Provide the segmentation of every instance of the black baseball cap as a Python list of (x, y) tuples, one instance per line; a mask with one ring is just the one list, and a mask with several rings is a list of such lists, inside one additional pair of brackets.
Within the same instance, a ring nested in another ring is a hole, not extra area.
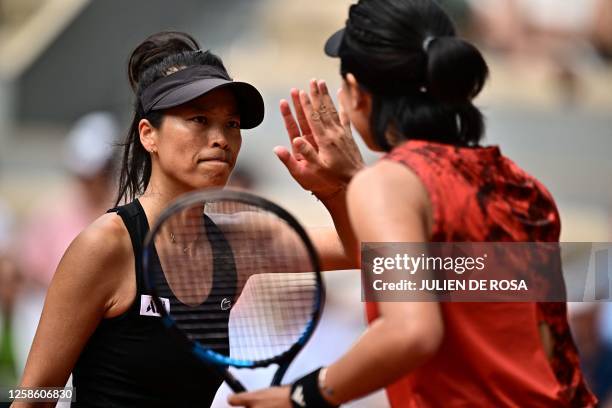
[(214, 66), (198, 65), (180, 70), (157, 80), (143, 91), (140, 98), (140, 102), (145, 113), (153, 111), (176, 107), (217, 89), (228, 88), (233, 92), (237, 99), (240, 116), (240, 127), (244, 129), (251, 129), (262, 123), (264, 116), (264, 101), (259, 91), (253, 86), (245, 82), (234, 82), (223, 72)]
[(345, 31), (344, 27), (336, 32), (331, 36), (327, 39), (324, 49), (327, 56), (334, 57), (340, 57), (340, 50), (343, 43)]

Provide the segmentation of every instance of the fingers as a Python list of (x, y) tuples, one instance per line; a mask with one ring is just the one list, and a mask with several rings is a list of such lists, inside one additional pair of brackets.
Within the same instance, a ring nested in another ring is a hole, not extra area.
[(246, 407), (250, 406), (248, 405), (250, 401), (249, 394), (251, 393), (241, 393), (239, 394), (234, 394), (229, 396), (227, 400), (228, 403), (232, 406), (242, 406)]
[[(297, 116), (299, 125), (302, 130), (302, 135), (317, 151), (326, 128), (342, 125), (342, 123), (329, 92), (326, 82), (314, 79), (309, 82), (309, 92), (299, 91), (292, 89), (291, 93)], [(307, 129), (311, 132), (306, 133), (303, 129)], [(301, 122), (306, 122), (305, 126)]]
[(321, 104), (319, 109), (324, 121), (327, 120), (336, 124), (340, 124), (340, 120), (333, 101), (329, 93), (327, 85), (325, 81), (321, 80), (317, 84), (321, 100)]
[(316, 79), (311, 79), (309, 85), (309, 94), (312, 104), (313, 108), (315, 111), (319, 111), (320, 105), (321, 105), (320, 96), (318, 85)]
[(284, 122), (290, 141), (293, 141), (295, 138), (300, 136), (300, 130), (297, 123), (294, 118), (291, 111), (289, 104), (286, 100), (280, 100), (280, 111), (283, 118)]
[(291, 158), (291, 155), (287, 149), (281, 146), (276, 146), (273, 150), (274, 152), (284, 164), (286, 162)]
[(303, 158), (309, 162), (314, 163), (318, 163), (318, 156), (316, 151), (313, 146), (310, 145), (307, 141), (302, 138), (296, 138), (293, 142), (293, 146), (296, 151), (300, 153)]
[(311, 132), (308, 122), (300, 101), (299, 92), (296, 88), (292, 88), (290, 92), (296, 115), (299, 126), (303, 135), (309, 135)]
[(304, 160), (313, 164), (319, 164), (319, 159), (317, 153), (311, 145), (301, 137), (294, 139), (292, 149), (297, 152), (294, 156), (285, 148), (281, 146), (274, 147), (274, 152), (281, 161), (286, 167), (292, 176), (299, 177), (302, 170), (302, 167), (299, 160)]
[(337, 93), (337, 98), (339, 107), (338, 112), (339, 119), (342, 126), (346, 128), (350, 128), (350, 120), (343, 105), (341, 96), (343, 91), (340, 88)]
[(310, 81), (310, 99), (312, 104), (313, 110), (320, 120), (324, 125), (328, 125), (331, 121), (330, 114), (330, 109), (334, 106), (332, 101), (331, 105), (324, 100), (324, 96), (321, 91), (319, 83), (315, 78)]
[(283, 147), (275, 147), (274, 152), (284, 165), (292, 176), (299, 176), (300, 169), (298, 160), (293, 156)]
[(320, 113), (316, 110), (314, 108), (310, 98), (304, 91), (300, 91), (299, 94), (300, 103), (304, 111), (304, 113), (315, 140), (319, 145), (317, 138), (323, 136), (323, 126), (321, 120)]
[(298, 123), (301, 130), (301, 135), (306, 138), (309, 143), (318, 151), (318, 146), (312, 134), (312, 132), (302, 106), (299, 95), (299, 91), (293, 87), (290, 92), (293, 103), (295, 110)]

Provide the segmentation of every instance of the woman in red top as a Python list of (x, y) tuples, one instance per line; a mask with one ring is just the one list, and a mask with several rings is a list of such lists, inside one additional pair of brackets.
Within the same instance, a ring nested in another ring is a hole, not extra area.
[[(501, 154), (497, 147), (480, 147), (484, 127), (482, 115), (472, 102), (485, 84), (489, 69), (477, 48), (456, 36), (452, 22), (433, 0), (362, 0), (351, 8), (346, 28), (333, 35), (325, 46), (328, 55), (340, 57), (343, 86), (339, 101), (345, 113), (336, 114), (323, 82), (311, 86), (310, 98), (302, 92), (296, 108), (303, 133), (299, 138), (285, 102), (281, 105), (299, 157), (281, 154), (292, 175), (306, 188), (313, 187), (304, 181), (306, 172), (333, 173), (343, 165), (330, 153), (339, 140), (350, 138), (349, 119), (371, 150), (389, 152), (382, 160), (353, 177), (346, 192), (347, 210), (355, 236), (340, 231), (347, 249), (357, 256), (357, 242), (559, 241), (560, 223), (555, 203), (545, 187)], [(230, 397), (231, 404), (253, 407), (329, 407), (353, 400), (385, 386), (391, 407), (589, 407), (597, 402), (585, 384), (576, 349), (568, 327), (565, 303), (367, 303), (370, 327), (349, 351), (335, 363), (299, 379), (292, 387), (281, 387)]]

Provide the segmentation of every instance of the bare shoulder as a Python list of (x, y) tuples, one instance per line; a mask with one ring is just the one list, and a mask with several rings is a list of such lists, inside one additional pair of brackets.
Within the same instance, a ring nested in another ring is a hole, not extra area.
[(97, 219), (78, 235), (72, 245), (78, 249), (87, 249), (89, 255), (95, 257), (120, 256), (125, 255), (126, 249), (131, 249), (131, 243), (129, 234), (120, 216), (115, 213), (107, 213)]
[(62, 259), (58, 268), (57, 274), (62, 275), (78, 276), (90, 280), (107, 279), (111, 278), (118, 265), (123, 265), (127, 259), (133, 259), (131, 241), (127, 230), (121, 218), (115, 213), (109, 213), (101, 216), (78, 235), (71, 244)]
[(381, 160), (374, 165), (363, 170), (356, 175), (351, 181), (348, 188), (348, 198), (355, 200), (366, 200), (372, 202), (382, 200), (388, 203), (389, 199), (404, 203), (409, 203), (420, 208), (424, 208), (428, 203), (428, 198), (426, 190), (423, 184), (417, 175), (410, 169), (402, 164), (387, 160)]
[(130, 287), (129, 271), (133, 270), (134, 261), (129, 234), (120, 217), (110, 212), (100, 217), (79, 234), (70, 245), (61, 260), (54, 275), (47, 297), (50, 309), (79, 307), (81, 312), (87, 311), (88, 316), (97, 318), (103, 315), (109, 316), (117, 307), (119, 300), (123, 299), (127, 302), (131, 301), (130, 295), (133, 291), (133, 283)]
[(376, 164), (361, 171), (350, 182), (347, 193), (347, 205), (350, 219), (357, 236), (363, 241), (378, 241), (417, 242), (424, 241), (430, 234), (432, 227), (432, 211), (426, 189), (416, 174), (407, 167), (401, 164), (386, 160), (382, 160)]

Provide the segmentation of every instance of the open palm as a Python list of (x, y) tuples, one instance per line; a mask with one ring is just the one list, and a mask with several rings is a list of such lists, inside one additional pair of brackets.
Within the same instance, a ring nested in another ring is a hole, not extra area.
[(310, 95), (292, 88), (291, 97), (295, 110), (296, 118), (292, 113), (288, 102), (283, 99), (279, 105), (291, 143), (291, 152), (283, 147), (276, 147), (274, 151), (287, 168), (292, 176), (303, 188), (312, 192), (320, 198), (324, 198), (344, 188), (356, 172), (364, 166), (363, 160), (351, 132), (349, 119), (341, 107), (339, 113), (335, 108), (333, 101), (330, 96), (325, 82), (313, 80), (310, 84)]

